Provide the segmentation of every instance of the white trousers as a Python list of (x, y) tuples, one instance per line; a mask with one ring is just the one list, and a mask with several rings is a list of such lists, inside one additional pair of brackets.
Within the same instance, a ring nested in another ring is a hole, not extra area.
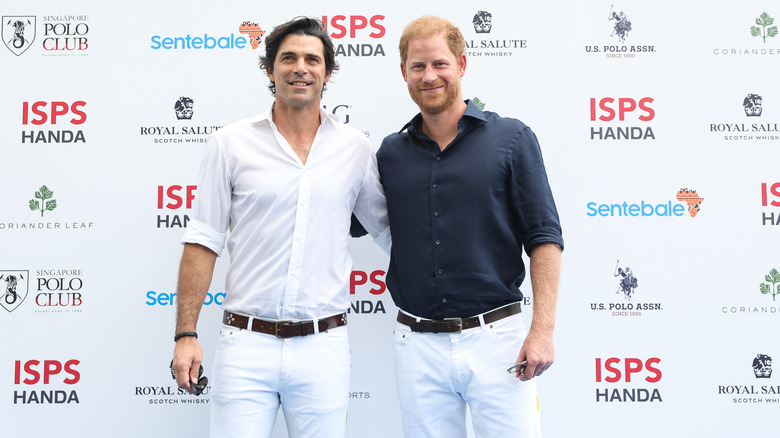
[(213, 368), (211, 402), (211, 438), (266, 438), (271, 436), (280, 404), (283, 410), (290, 438), (343, 438), (345, 434), (349, 392), (350, 368), (350, 348), (346, 326), (307, 336), (282, 339), (269, 335), (224, 326), (221, 331)]
[(515, 362), (527, 333), (521, 314), (517, 314), (487, 325), (466, 330), (457, 334), (416, 333), (404, 324), (396, 323), (394, 335), (395, 374), (401, 408), (404, 434), (407, 438), (466, 438), (466, 405), (470, 408), (474, 432), (477, 438), (541, 438), (540, 418), (535, 380), (522, 382), (505, 370)]

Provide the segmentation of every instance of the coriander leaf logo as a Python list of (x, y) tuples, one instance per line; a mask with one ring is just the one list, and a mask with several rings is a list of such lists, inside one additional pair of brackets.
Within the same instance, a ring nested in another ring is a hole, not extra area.
[(472, 101), (480, 110), (484, 110), (485, 108), (485, 103), (480, 100), (480, 99), (476, 97), (472, 99)]
[(39, 190), (35, 192), (35, 197), (41, 201), (37, 201), (34, 199), (29, 200), (29, 206), (31, 211), (36, 211), (40, 210), (42, 218), (45, 211), (50, 211), (54, 210), (57, 206), (56, 200), (51, 199), (53, 195), (53, 191), (49, 190), (47, 186), (42, 185)]
[[(756, 23), (758, 26), (751, 26), (751, 35), (755, 37), (761, 36), (765, 44), (767, 37), (774, 37), (778, 34), (778, 30), (777, 26), (771, 26), (775, 20), (765, 12), (760, 15), (760, 17), (756, 19)], [(761, 28), (757, 27), (761, 26)]]
[(777, 295), (780, 294), (780, 285), (776, 284), (780, 282), (780, 272), (776, 269), (773, 268), (765, 277), (765, 281), (771, 283), (771, 287), (769, 284), (763, 283), (760, 284), (760, 290), (763, 295), (771, 294), (772, 296), (774, 302)]

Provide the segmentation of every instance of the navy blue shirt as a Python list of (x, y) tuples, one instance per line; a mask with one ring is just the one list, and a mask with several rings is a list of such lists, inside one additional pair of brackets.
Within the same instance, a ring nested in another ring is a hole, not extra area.
[(563, 247), (560, 223), (535, 134), (523, 122), (481, 110), (467, 100), (467, 108), (458, 123), (458, 136), (443, 150), (420, 129), (423, 116), (419, 114), (399, 132), (386, 137), (377, 153), (378, 167), (385, 191), (393, 242), (386, 282), (395, 304), (400, 308), (416, 316), (434, 319), (471, 316), (522, 299), (519, 287), (526, 275), (522, 256), (523, 246), (528, 253), (539, 244), (551, 242)]

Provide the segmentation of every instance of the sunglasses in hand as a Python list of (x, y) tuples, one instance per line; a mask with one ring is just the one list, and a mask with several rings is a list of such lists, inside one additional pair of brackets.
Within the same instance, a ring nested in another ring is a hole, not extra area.
[[(208, 378), (205, 376), (203, 376), (203, 367), (201, 364), (199, 368), (198, 380), (196, 384), (191, 384), (195, 395), (197, 396), (203, 393), (208, 384)], [(175, 374), (173, 368), (173, 359), (169, 366), (172, 378), (175, 379)]]

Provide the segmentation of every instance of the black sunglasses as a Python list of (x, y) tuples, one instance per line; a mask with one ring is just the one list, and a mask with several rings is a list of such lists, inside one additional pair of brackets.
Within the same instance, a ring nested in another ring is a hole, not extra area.
[[(194, 391), (194, 395), (198, 396), (203, 393), (208, 384), (208, 378), (205, 376), (203, 376), (203, 367), (201, 364), (199, 368), (198, 382), (195, 384), (191, 384)], [(169, 366), (172, 378), (175, 380), (175, 374), (173, 368), (173, 359)]]

